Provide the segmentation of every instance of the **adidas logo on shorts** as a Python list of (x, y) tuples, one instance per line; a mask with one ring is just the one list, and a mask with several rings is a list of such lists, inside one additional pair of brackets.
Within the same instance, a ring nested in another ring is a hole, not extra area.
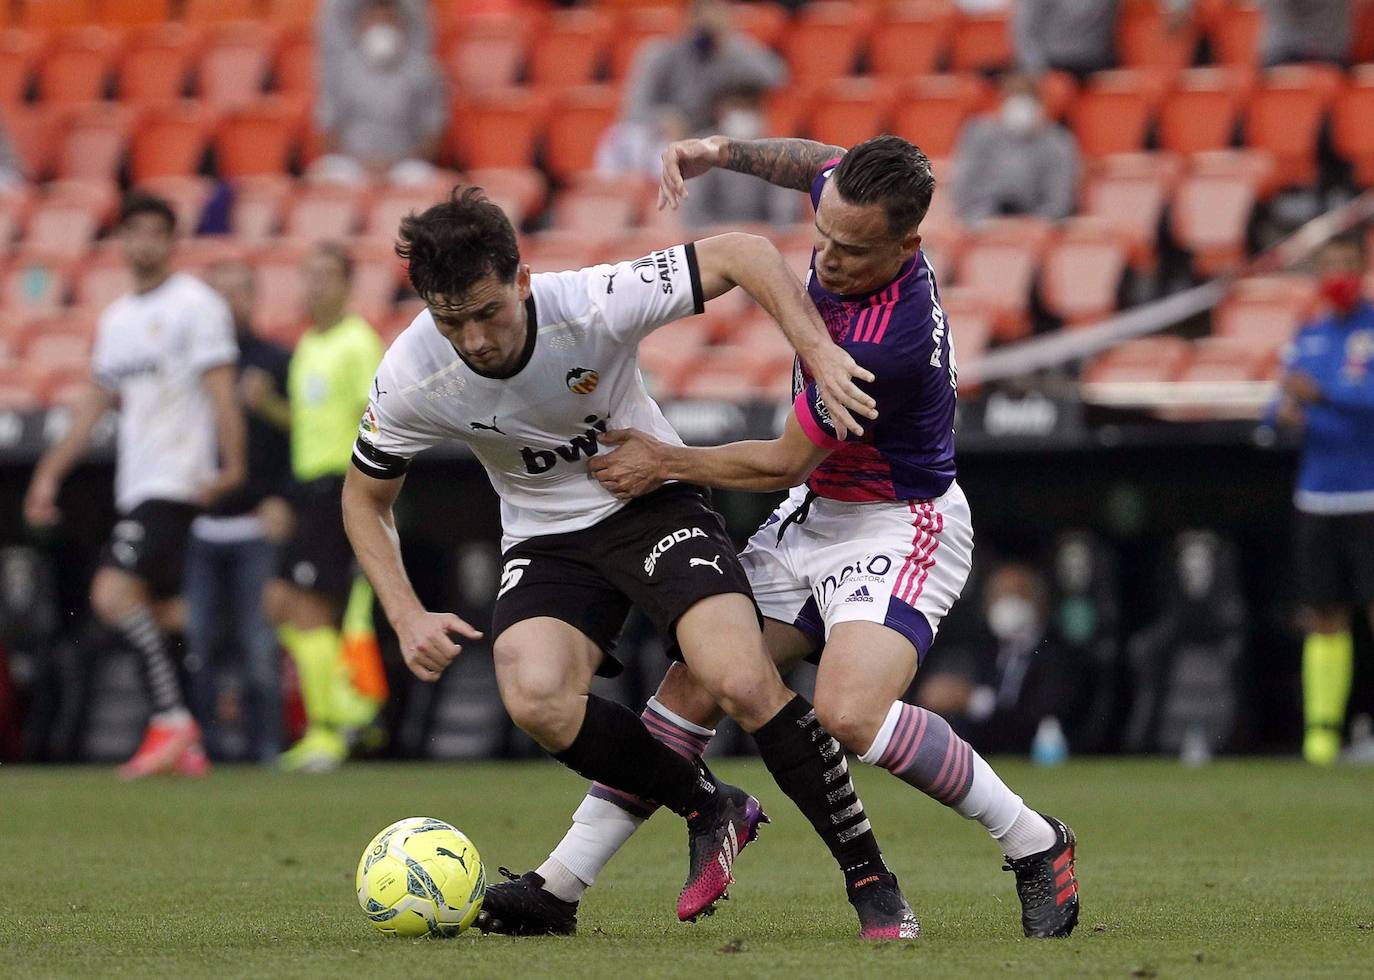
[(844, 602), (871, 602), (875, 601), (866, 585), (861, 587), (847, 598)]

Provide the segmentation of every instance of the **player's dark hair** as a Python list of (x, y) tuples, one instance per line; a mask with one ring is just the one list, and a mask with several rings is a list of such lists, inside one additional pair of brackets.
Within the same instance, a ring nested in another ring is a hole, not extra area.
[(315, 251), (319, 254), (325, 255), (337, 263), (346, 283), (352, 283), (354, 268), (354, 261), (352, 256), (346, 248), (340, 242), (326, 241), (316, 244)]
[(135, 216), (142, 214), (153, 214), (163, 219), (166, 225), (168, 234), (174, 233), (176, 228), (176, 215), (170, 204), (162, 198), (142, 192), (132, 191), (123, 198), (117, 223), (122, 226)]
[(476, 283), (492, 274), (505, 284), (514, 281), (519, 264), (519, 253), (514, 229), (502, 209), (487, 199), (480, 188), (470, 187), (460, 192), (456, 187), (448, 201), (432, 206), (420, 214), (410, 214), (402, 220), (395, 252), (409, 264), (409, 279), (419, 296), (431, 305), (439, 296), (451, 300), (461, 296)]
[(857, 205), (878, 204), (884, 208), (891, 233), (902, 235), (915, 230), (928, 211), (935, 186), (935, 180), (928, 157), (923, 151), (906, 140), (892, 135), (882, 135), (870, 139), (850, 149), (837, 165), (832, 178), (839, 193), (846, 202)]

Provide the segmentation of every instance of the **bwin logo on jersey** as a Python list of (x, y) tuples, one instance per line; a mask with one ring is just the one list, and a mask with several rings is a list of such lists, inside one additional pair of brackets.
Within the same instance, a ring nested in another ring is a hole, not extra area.
[(589, 394), (594, 392), (599, 382), (599, 373), (592, 369), (581, 367), (575, 367), (567, 372), (565, 382), (569, 390), (578, 394)]
[(654, 546), (646, 557), (643, 566), (646, 574), (653, 575), (658, 561), (670, 549), (678, 543), (697, 537), (708, 537), (700, 527), (678, 529), (660, 539)]
[(608, 419), (601, 419), (596, 415), (589, 415), (583, 420), (592, 427), (572, 439), (567, 444), (556, 446), (552, 449), (535, 449), (531, 447), (521, 447), (520, 454), (528, 473), (535, 475), (546, 473), (559, 463), (560, 459), (573, 463), (584, 456), (589, 457), (596, 455), (599, 450), (597, 435), (606, 432), (608, 427)]

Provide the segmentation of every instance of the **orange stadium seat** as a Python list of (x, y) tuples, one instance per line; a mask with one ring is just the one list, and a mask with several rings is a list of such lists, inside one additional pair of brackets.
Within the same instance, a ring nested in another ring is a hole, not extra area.
[(394, 252), (391, 242), (363, 240), (352, 246), (351, 253), (355, 264), (350, 290), (350, 304), (374, 325), (380, 326), (390, 315), (398, 289), (404, 279), (405, 269)]
[(962, 15), (957, 19), (951, 41), (950, 66), (954, 71), (989, 71), (1009, 68), (1014, 60), (1010, 23), (1010, 14), (1006, 11), (996, 11), (991, 13)]
[(32, 195), (26, 190), (12, 190), (8, 191), (0, 191), (0, 254), (9, 254), (8, 250), (10, 246), (19, 236), (31, 206)]
[(1039, 295), (1046, 309), (1070, 326), (1086, 324), (1104, 318), (1117, 308), (1117, 297), (1127, 265), (1127, 249), (1122, 237), (1109, 223), (1089, 217), (1069, 219), (1063, 226), (1058, 239), (1047, 251), (1040, 270)]
[(759, 399), (762, 393), (759, 377), (766, 367), (741, 358), (741, 352), (733, 348), (706, 348), (701, 357), (676, 379), (675, 397), (679, 399), (721, 402), (749, 402)]
[(21, 12), (19, 23), (28, 28), (45, 29), (57, 29), (83, 26), (94, 22), (94, 9), (90, 0), (21, 0), (20, 7)]
[(554, 228), (564, 232), (602, 234), (618, 232), (632, 227), (637, 223), (652, 189), (632, 178), (621, 176), (600, 177), (594, 174), (581, 176), (558, 194), (554, 207)]
[(647, 42), (669, 38), (678, 35), (683, 28), (684, 18), (680, 8), (668, 6), (649, 6), (628, 11), (620, 18), (613, 40), (608, 64), (610, 80), (619, 82), (628, 77), (642, 49)]
[(859, 55), (872, 27), (872, 17), (868, 8), (841, 0), (820, 0), (801, 8), (781, 40), (781, 50), (789, 66), (792, 85), (810, 85), (853, 74)]
[(1287, 187), (1309, 185), (1316, 181), (1318, 138), (1326, 110), (1337, 93), (1331, 74), (1316, 66), (1294, 66), (1278, 67), (1267, 72), (1248, 104), (1245, 119), (1246, 146), (1272, 153), (1276, 166), (1260, 191), (1265, 195)]
[(1151, 113), (1151, 99), (1148, 80), (1143, 72), (1123, 69), (1095, 74), (1069, 110), (1070, 122), (1081, 152), (1090, 157), (1138, 151), (1142, 148), (1149, 128)]
[(1216, 310), (1213, 319), (1213, 332), (1217, 336), (1242, 340), (1258, 351), (1276, 351), (1291, 340), (1298, 328), (1313, 310), (1316, 298), (1315, 285), (1310, 279), (1297, 276), (1270, 276), (1237, 280), (1229, 294)]
[(221, 26), (211, 31), (197, 65), (197, 85), (200, 97), (213, 107), (225, 109), (242, 107), (256, 100), (263, 93), (272, 63), (272, 37), (268, 30), (259, 25), (234, 23)]
[(963, 126), (988, 96), (988, 83), (972, 75), (927, 75), (910, 81), (903, 88), (893, 110), (892, 131), (921, 147), (932, 159), (952, 156)]
[(513, 14), (466, 18), (448, 32), (441, 45), (442, 59), (449, 81), (455, 91), (466, 93), (516, 84), (525, 63), (529, 41), (529, 28), (524, 18)]
[(353, 187), (324, 184), (299, 187), (288, 206), (283, 232), (284, 236), (294, 241), (311, 244), (323, 241), (343, 240), (349, 238), (360, 224), (363, 208), (362, 195)]
[(1174, 240), (1192, 253), (1194, 269), (1202, 276), (1212, 276), (1236, 269), (1245, 257), (1248, 226), (1261, 184), (1269, 164), (1264, 156), (1243, 151), (1216, 151), (1196, 154), (1192, 161), (1193, 172), (1181, 180), (1174, 195), (1169, 219)]
[(779, 4), (770, 2), (736, 3), (730, 11), (731, 22), (735, 28), (748, 34), (764, 47), (776, 47), (789, 24), (788, 12)]
[(921, 250), (935, 272), (938, 284), (953, 283), (960, 260), (970, 237), (963, 227), (956, 222), (932, 222), (928, 219), (921, 224), (922, 241)]
[(614, 20), (603, 11), (584, 8), (559, 11), (549, 16), (541, 31), (531, 39), (528, 66), (528, 79), (530, 84), (555, 88), (589, 84), (597, 79), (608, 52), (614, 28)]
[(138, 103), (156, 103), (178, 99), (185, 95), (189, 76), (203, 40), (201, 34), (178, 23), (168, 23), (138, 29), (133, 32), (117, 69), (117, 88), (122, 101)]
[(549, 120), (546, 136), (545, 161), (550, 174), (557, 179), (567, 179), (577, 172), (592, 169), (596, 147), (604, 132), (615, 120), (619, 110), (618, 97), (609, 84), (565, 89), (557, 94)]
[(532, 167), (472, 169), (465, 172), (465, 184), (482, 187), (487, 197), (505, 210), (516, 227), (536, 214), (544, 207), (548, 192), (546, 179), (541, 172)]
[(868, 61), (872, 74), (895, 79), (907, 79), (936, 72), (943, 63), (953, 32), (956, 13), (952, 0), (903, 0), (887, 9), (874, 30), (868, 46)]
[(1334, 148), (1339, 155), (1351, 164), (1355, 183), (1365, 187), (1374, 186), (1374, 125), (1370, 125), (1374, 117), (1374, 65), (1360, 65), (1352, 72), (1350, 85), (1333, 106), (1331, 121), (1331, 135)]
[(281, 92), (313, 99), (316, 86), (314, 41), (308, 32), (287, 32), (277, 49), (273, 72), (276, 89)]
[(890, 81), (864, 77), (834, 79), (818, 90), (807, 128), (812, 139), (836, 146), (849, 147), (888, 130), (888, 123), (898, 92), (896, 84)]
[(536, 143), (545, 125), (548, 113), (548, 100), (541, 95), (517, 87), (459, 98), (453, 108), (453, 122), (449, 129), (451, 153), (465, 168), (513, 167), (531, 166), (534, 161)]
[(0, 105), (16, 105), (24, 101), (36, 66), (44, 50), (45, 42), (40, 36), (32, 32), (14, 29), (0, 31)]
[(979, 359), (986, 351), (993, 338), (994, 328), (994, 313), (976, 291), (970, 288), (958, 286), (947, 286), (939, 289), (940, 304), (945, 312), (954, 346), (957, 365), (962, 367)]
[(265, 17), (268, 22), (281, 26), (307, 27), (314, 24), (320, 0), (265, 0)]
[(381, 239), (394, 239), (402, 219), (409, 214), (421, 212), (437, 202), (447, 198), (450, 188), (447, 180), (443, 180), (430, 187), (385, 187), (376, 194), (368, 208), (364, 221), (364, 233), (371, 237)]
[(44, 106), (40, 104), (29, 106), (14, 105), (4, 109), (0, 114), (8, 136), (30, 179), (45, 179), (49, 174), (52, 157), (64, 116), (62, 108)]
[(92, 22), (108, 26), (132, 27), (162, 24), (172, 19), (172, 0), (95, 0)]
[(660, 396), (675, 394), (678, 385), (690, 371), (707, 347), (708, 329), (702, 318), (691, 318), (672, 323), (671, 328), (654, 331), (641, 341), (638, 350), (639, 364), (648, 376), (651, 391)]
[(1159, 227), (1166, 203), (1179, 176), (1178, 159), (1165, 153), (1117, 155), (1101, 158), (1090, 167), (1082, 191), (1082, 211), (1109, 223), (1128, 245), (1131, 264), (1138, 268), (1149, 268), (1155, 263)]
[(305, 317), (301, 265), (304, 254), (300, 248), (293, 246), (280, 246), (259, 251), (252, 261), (256, 288), (255, 309), (255, 321), (265, 335), (278, 339), (289, 337), (291, 347), (299, 333), (300, 326)]
[(1240, 109), (1248, 89), (1248, 74), (1237, 68), (1210, 67), (1190, 69), (1182, 72), (1177, 76), (1175, 88), (1161, 105), (1158, 131), (1160, 146), (1169, 151), (1188, 154), (1200, 151), (1225, 149), (1232, 144)]
[(1078, 82), (1072, 74), (1061, 71), (1046, 71), (1040, 76), (1037, 88), (1043, 111), (1047, 118), (1062, 122), (1066, 116), (1069, 109), (1078, 96), (1079, 88)]
[(602, 236), (591, 236), (555, 231), (545, 231), (528, 237), (521, 242), (520, 248), (522, 260), (529, 263), (534, 272), (550, 272), (585, 267), (602, 261), (606, 239)]
[(1350, 60), (1354, 63), (1363, 63), (1374, 62), (1374, 2), (1370, 0), (1356, 0), (1354, 14), (1353, 36)]
[(56, 314), (63, 306), (69, 284), (71, 271), (69, 263), (59, 260), (34, 256), (18, 258), (10, 264), (0, 283), (0, 305), (11, 315), (29, 317)]
[(94, 25), (66, 30), (59, 35), (38, 66), (38, 88), (41, 99), (50, 104), (62, 103), (66, 104), (95, 101), (104, 98), (108, 80), (119, 46), (119, 37), (110, 31)]
[(221, 23), (229, 21), (255, 21), (262, 15), (262, 0), (183, 0), (181, 17), (188, 23)]
[(208, 145), (214, 115), (204, 106), (196, 102), (183, 101), (151, 108), (140, 119), (131, 145), (130, 166), (132, 180), (138, 182), (155, 177), (192, 174), (198, 171)]
[(72, 107), (64, 116), (64, 124), (54, 147), (53, 171), (56, 178), (91, 178), (114, 179), (118, 177), (121, 164), (134, 126), (135, 112), (128, 107), (120, 104), (97, 103)]
[(303, 122), (302, 107), (281, 96), (265, 96), (254, 103), (229, 111), (219, 123), (214, 141), (218, 170), (221, 176), (227, 178), (285, 173), (289, 168)]
[(116, 299), (133, 289), (132, 274), (122, 256), (111, 256), (112, 261), (84, 262), (75, 289), (75, 305), (88, 310), (102, 310)]
[(260, 244), (276, 236), (293, 189), (293, 180), (285, 175), (242, 177), (232, 183), (234, 198), (230, 213), (230, 230), (238, 241), (250, 246)]
[(1257, 5), (1251, 2), (1221, 4), (1214, 18), (1206, 29), (1215, 59), (1218, 63), (1246, 68), (1259, 64), (1259, 47), (1263, 24), (1263, 12)]
[(1052, 233), (1050, 223), (1030, 218), (991, 219), (979, 227), (959, 260), (957, 279), (960, 285), (971, 287), (982, 296), (994, 312), (997, 337), (1005, 341), (1024, 336), (1030, 331), (1029, 306), (1032, 286), (1040, 259)]
[[(182, 238), (173, 256), (173, 264), (176, 270), (202, 277), (208, 268), (220, 262), (233, 261), (247, 261), (250, 254), (242, 243), (221, 235), (202, 235)], [(193, 189), (189, 182), (195, 178), (167, 178), (162, 181), (152, 182), (149, 186), (155, 190), (161, 190), (163, 185), (174, 180), (186, 181), (188, 190)], [(180, 223), (181, 210), (175, 202), (173, 207), (178, 209), (179, 227), (190, 229), (192, 225)], [(195, 204), (193, 200), (187, 204)]]
[(1182, 382), (1226, 382), (1262, 380), (1274, 357), (1274, 351), (1261, 349), (1244, 338), (1224, 337), (1207, 337), (1194, 342), (1191, 359), (1176, 379)]
[(23, 247), (24, 251), (66, 260), (81, 259), (89, 252), (106, 216), (90, 202), (77, 197), (64, 199), (59, 195), (39, 202), (30, 213)]
[(1118, 16), (1117, 25), (1117, 47), (1122, 65), (1126, 67), (1159, 68), (1172, 73), (1187, 67), (1191, 62), (1198, 38), (1195, 26), (1190, 20), (1172, 28), (1166, 5), (1160, 0), (1126, 0)]
[[(210, 178), (191, 175), (161, 175), (147, 178), (138, 182), (138, 189), (163, 198), (170, 204), (177, 218), (177, 233), (184, 237), (193, 235), (199, 225), (201, 216), (215, 189), (215, 181)], [(184, 243), (178, 248), (183, 252), (187, 251), (188, 244)]]
[(1084, 372), (1084, 383), (1095, 384), (1153, 382), (1173, 381), (1188, 362), (1191, 352), (1191, 344), (1182, 338), (1173, 336), (1153, 336), (1126, 341), (1119, 346), (1103, 353)]

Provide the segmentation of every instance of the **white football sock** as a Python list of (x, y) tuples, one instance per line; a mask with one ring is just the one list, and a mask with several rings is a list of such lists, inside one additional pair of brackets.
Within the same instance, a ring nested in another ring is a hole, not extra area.
[(1023, 800), (1009, 789), (980, 755), (975, 752), (972, 756), (974, 774), (968, 795), (954, 808), (962, 815), (979, 821), (1001, 845), (1007, 857), (1020, 858), (1048, 849), (1055, 843), (1055, 834), (1047, 821), (1024, 804)]
[(555, 848), (546, 862), (537, 871), (547, 880), (546, 889), (563, 901), (577, 901), (612, 857), (644, 822), (610, 801), (587, 796), (574, 813), (574, 822), (563, 839)]

